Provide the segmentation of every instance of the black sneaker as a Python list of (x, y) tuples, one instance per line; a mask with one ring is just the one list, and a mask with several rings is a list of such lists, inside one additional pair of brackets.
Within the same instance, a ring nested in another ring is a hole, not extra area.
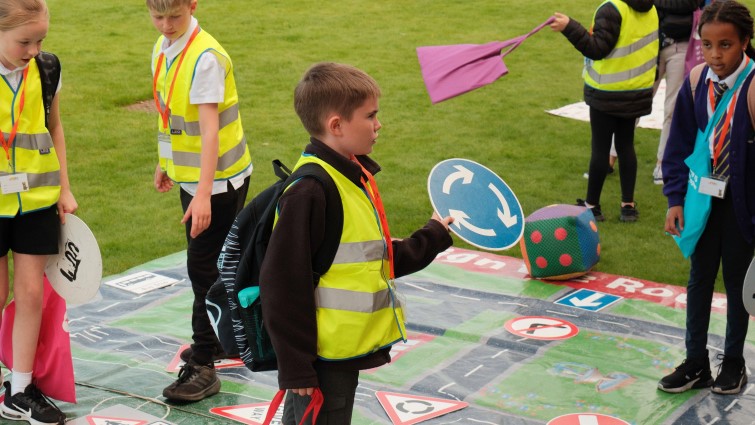
[[(601, 222), (605, 221), (605, 217), (603, 216), (601, 208), (599, 204), (592, 207), (588, 207), (591, 211), (596, 221)], [(576, 204), (574, 205), (585, 207), (587, 207), (586, 202), (585, 200), (581, 199), (577, 199)]]
[(29, 384), (24, 391), (11, 396), (11, 388), (10, 383), (6, 381), (2, 384), (5, 388), (5, 397), (3, 402), (0, 406), (0, 414), (3, 418), (18, 421), (27, 421), (33, 425), (63, 425), (65, 422), (65, 416), (55, 404), (48, 398), (33, 384)]
[(718, 394), (738, 394), (747, 382), (747, 376), (744, 358), (735, 358), (729, 357), (719, 354), (716, 358), (723, 361), (719, 366), (719, 372), (711, 391)]
[(626, 205), (621, 207), (620, 217), (620, 221), (625, 222), (637, 222), (639, 215), (639, 213), (635, 206), (630, 205)]
[[(233, 357), (227, 354), (221, 348), (217, 348), (212, 358), (213, 362), (216, 362), (220, 360), (228, 359)], [(180, 359), (186, 363), (190, 361), (193, 351), (190, 345), (189, 347), (184, 350), (180, 353)]]
[(163, 396), (170, 400), (191, 402), (198, 401), (218, 393), (221, 387), (221, 383), (217, 376), (214, 368), (210, 366), (203, 366), (194, 364), (190, 362), (183, 365), (178, 374), (178, 379), (163, 390)]
[(687, 358), (675, 370), (674, 372), (662, 378), (658, 384), (658, 389), (671, 393), (680, 393), (692, 389), (696, 389), (710, 387), (713, 383), (710, 367), (707, 358), (703, 359), (691, 359)]

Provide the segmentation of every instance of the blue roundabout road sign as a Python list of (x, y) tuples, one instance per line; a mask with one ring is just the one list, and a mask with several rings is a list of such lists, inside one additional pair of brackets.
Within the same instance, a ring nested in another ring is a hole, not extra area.
[(520, 203), (506, 183), (490, 169), (470, 160), (454, 158), (442, 161), (434, 166), (428, 178), (428, 191), (433, 208), (442, 216), (451, 216), (455, 219), (450, 228), (458, 236), (465, 241), (477, 247), (488, 250), (502, 250), (510, 248), (520, 240), (524, 230), (524, 217)]

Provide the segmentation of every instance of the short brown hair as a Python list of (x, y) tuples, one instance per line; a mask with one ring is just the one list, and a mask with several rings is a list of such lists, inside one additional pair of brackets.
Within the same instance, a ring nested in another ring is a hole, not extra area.
[(159, 13), (165, 13), (170, 12), (181, 6), (187, 6), (191, 4), (193, 0), (146, 0), (146, 6), (151, 10), (153, 10)]
[(337, 113), (347, 120), (351, 119), (353, 112), (363, 104), (366, 100), (379, 98), (381, 93), (377, 82), (366, 73), (350, 65), (328, 62), (314, 64), (308, 69), (294, 90), (294, 104), (296, 112), (308, 133), (313, 136), (322, 136), (325, 132), (324, 124), (328, 114)]

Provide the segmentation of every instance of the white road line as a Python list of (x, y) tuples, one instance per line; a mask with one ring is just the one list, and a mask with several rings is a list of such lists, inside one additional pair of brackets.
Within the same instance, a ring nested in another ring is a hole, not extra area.
[(478, 298), (468, 297), (452, 294), (451, 296), (458, 298), (470, 300), (475, 301), (480, 301), (482, 300)]
[(444, 390), (456, 384), (454, 383), (450, 383), (438, 389), (438, 392), (443, 393), (444, 393)]
[(734, 400), (723, 410), (727, 412), (737, 404), (739, 400), (737, 399)]
[(601, 322), (614, 325), (622, 326), (628, 328), (631, 326), (625, 324), (616, 322), (597, 319), (598, 322)]
[(496, 358), (504, 353), (508, 352), (510, 350), (506, 349), (504, 350), (502, 350), (497, 353), (490, 358)]
[(465, 373), (464, 377), (468, 377), (473, 374), (477, 371), (483, 367), (483, 365), (478, 365), (478, 366), (466, 374)]
[(120, 302), (116, 302), (116, 303), (110, 305), (99, 310), (97, 310), (98, 313), (109, 309), (120, 304)]
[(659, 332), (649, 331), (650, 335), (651, 334), (668, 337), (670, 338), (682, 340), (684, 339), (684, 337), (680, 337), (678, 336), (661, 333)]
[(413, 287), (413, 288), (421, 290), (427, 292), (432, 293), (436, 292), (434, 291), (429, 289), (413, 284), (407, 282), (403, 282), (404, 285)]
[(709, 422), (705, 423), (705, 425), (710, 425), (714, 424), (720, 420), (720, 419), (721, 418), (717, 417), (713, 419)]
[(579, 315), (575, 314), (571, 314), (560, 312), (550, 310), (546, 310), (546, 312), (551, 313), (555, 315), (562, 315), (566, 316), (575, 317), (575, 318), (580, 317)]
[(529, 307), (529, 305), (520, 303), (512, 302), (503, 302), (499, 301), (498, 304), (505, 305), (514, 305), (524, 307)]
[(465, 418), (468, 420), (472, 422), (483, 424), (497, 425), (495, 423), (486, 421), (482, 421), (471, 418)]

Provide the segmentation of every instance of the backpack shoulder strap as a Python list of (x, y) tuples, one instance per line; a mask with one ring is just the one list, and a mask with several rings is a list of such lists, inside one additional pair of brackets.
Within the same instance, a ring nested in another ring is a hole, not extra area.
[(323, 186), (326, 198), (326, 225), (325, 234), (322, 246), (313, 257), (313, 269), (316, 281), (329, 269), (333, 262), (339, 245), (343, 227), (343, 208), (340, 194), (332, 178), (323, 167), (315, 163), (307, 163), (298, 168), (289, 178), (290, 183), (302, 177), (312, 177), (318, 180)]
[(689, 77), (693, 103), (694, 103), (695, 92), (700, 78), (702, 74), (702, 72), (706, 65), (707, 64), (703, 63), (697, 65), (690, 70)]
[(747, 101), (748, 109), (751, 121), (752, 128), (755, 130), (755, 77), (751, 76), (748, 90), (747, 95)]
[(52, 53), (41, 51), (35, 58), (39, 70), (40, 76), (43, 100), (45, 111), (45, 126), (48, 127), (48, 118), (51, 110), (52, 102), (54, 97), (60, 80), (61, 72), (61, 65), (57, 56)]

